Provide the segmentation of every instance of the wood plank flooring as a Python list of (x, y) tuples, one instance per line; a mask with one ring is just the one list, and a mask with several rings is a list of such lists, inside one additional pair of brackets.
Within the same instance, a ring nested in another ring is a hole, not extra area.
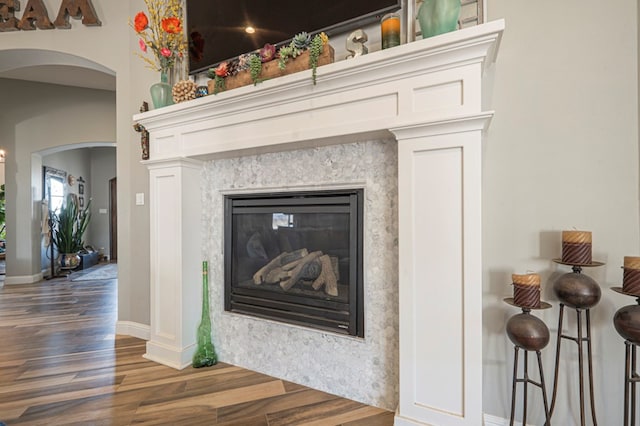
[(393, 424), (393, 413), (234, 366), (222, 363), (209, 368), (176, 370), (144, 359), (145, 341), (131, 337), (115, 335), (117, 280), (71, 282), (63, 278), (32, 284), (0, 287), (0, 421), (9, 425), (115, 425), (148, 424), (243, 426), (335, 425), (356, 426), (389, 426)]

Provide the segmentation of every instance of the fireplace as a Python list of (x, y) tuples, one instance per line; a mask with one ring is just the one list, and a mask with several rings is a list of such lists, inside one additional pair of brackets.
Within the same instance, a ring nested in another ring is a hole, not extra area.
[[(318, 86), (309, 84), (308, 74), (301, 73), (144, 113), (133, 118), (150, 132), (149, 188), (150, 194), (150, 322), (146, 358), (180, 369), (191, 364), (201, 312), (193, 308), (201, 305), (201, 260), (209, 261), (212, 334), (221, 361), (373, 405), (398, 410), (395, 424), (482, 425), (482, 335), (483, 292), (481, 212), (483, 134), (494, 113), (483, 109), (482, 72), (494, 62), (504, 28), (502, 20), (379, 51), (351, 60), (318, 67)], [(280, 188), (348, 187), (365, 188), (365, 300), (366, 338), (295, 326), (224, 311), (224, 239), (223, 196), (250, 187), (259, 192)]]
[(224, 264), (225, 268), (225, 310), (238, 313), (360, 337), (364, 336), (362, 237), (363, 211), (363, 189), (348, 190), (230, 195), (225, 196)]

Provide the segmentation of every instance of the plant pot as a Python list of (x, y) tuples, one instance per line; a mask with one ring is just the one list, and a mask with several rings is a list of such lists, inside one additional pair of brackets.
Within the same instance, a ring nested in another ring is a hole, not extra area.
[(80, 262), (80, 256), (76, 253), (61, 253), (60, 256), (60, 269), (74, 269), (79, 266)]

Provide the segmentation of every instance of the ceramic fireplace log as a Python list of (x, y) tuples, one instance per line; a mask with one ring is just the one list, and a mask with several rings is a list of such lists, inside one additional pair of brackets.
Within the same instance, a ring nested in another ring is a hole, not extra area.
[[(286, 270), (282, 267), (278, 267), (270, 271), (267, 275), (265, 279), (265, 283), (270, 284), (275, 284), (279, 283), (284, 280), (288, 279), (291, 275), (290, 270)], [(291, 262), (294, 263), (300, 263), (298, 262)]]
[(300, 263), (291, 271), (291, 275), (289, 279), (280, 282), (280, 286), (283, 290), (287, 291), (292, 287), (302, 278), (304, 271), (305, 266), (309, 263), (320, 257), (323, 253), (320, 251), (316, 251), (311, 253), (304, 257)]
[[(285, 264), (270, 271), (267, 275), (265, 281), (268, 284), (276, 284), (282, 281), (289, 279), (292, 275), (295, 268), (303, 262), (303, 259), (298, 259), (298, 260)], [(305, 277), (300, 277), (303, 279)]]
[(312, 286), (314, 290), (320, 290), (324, 285), (326, 293), (332, 296), (338, 296), (337, 277), (334, 268), (334, 264), (337, 271), (337, 262), (332, 261), (338, 258), (333, 258), (327, 255), (320, 256), (321, 268), (321, 272), (317, 279), (313, 282)]
[[(285, 264), (288, 264), (296, 260), (301, 259), (307, 255), (308, 255), (307, 249), (300, 249), (292, 252), (283, 252), (279, 255), (273, 259), (266, 265), (257, 271), (253, 276), (253, 280), (256, 285), (259, 285), (266, 282), (268, 274), (273, 270), (280, 267)], [(272, 282), (278, 282), (278, 280)]]

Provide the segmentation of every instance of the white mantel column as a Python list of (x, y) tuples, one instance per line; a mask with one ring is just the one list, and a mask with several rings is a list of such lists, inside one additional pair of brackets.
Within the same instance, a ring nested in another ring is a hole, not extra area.
[(201, 203), (200, 173), (202, 168), (201, 162), (188, 159), (181, 159), (158, 162), (147, 162), (150, 181), (150, 218), (151, 234), (150, 250), (151, 268), (150, 275), (151, 287), (150, 291), (151, 299), (150, 339), (147, 343), (145, 358), (177, 369), (181, 369), (191, 364), (196, 342), (196, 331), (201, 314), (201, 297), (202, 293), (201, 274), (201, 227), (202, 216)]
[(458, 120), (391, 129), (398, 141), (399, 232), (400, 398), (395, 425), (482, 426), (482, 283), (481, 254), (481, 146), (482, 132), (492, 114), (481, 114)]

